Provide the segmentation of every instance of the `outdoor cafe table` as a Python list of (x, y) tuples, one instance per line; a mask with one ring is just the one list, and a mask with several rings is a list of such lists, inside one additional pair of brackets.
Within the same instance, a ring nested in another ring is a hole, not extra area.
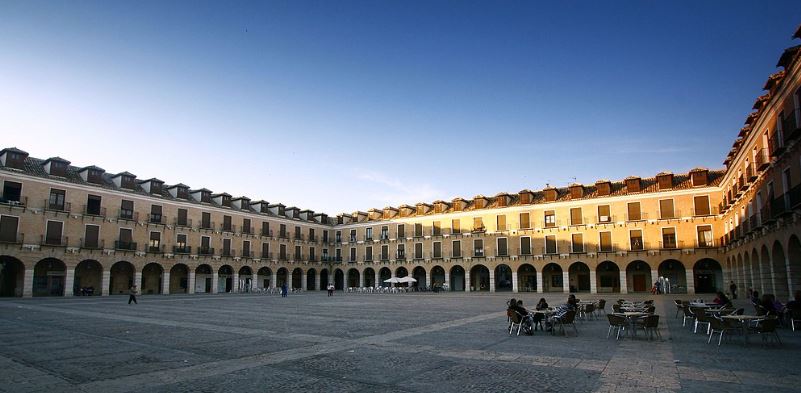
[[(556, 311), (552, 308), (547, 308), (549, 309), (537, 310), (532, 310), (528, 313), (532, 315), (537, 314), (541, 314), (543, 315), (543, 319), (547, 322), (555, 312)], [(551, 328), (551, 332), (553, 336), (553, 332), (554, 330), (552, 325)]]
[(637, 312), (632, 311), (628, 312), (616, 313), (613, 315), (619, 315), (625, 317), (629, 325), (633, 327), (629, 330), (632, 331), (634, 336), (636, 336), (636, 330), (634, 327), (634, 322), (635, 320), (645, 316), (648, 316), (649, 314), (645, 312)]
[(735, 320), (739, 321), (742, 325), (743, 329), (744, 343), (745, 345), (748, 341), (748, 331), (747, 331), (749, 323), (754, 320), (763, 319), (765, 316), (747, 315), (727, 315), (721, 317), (725, 319)]

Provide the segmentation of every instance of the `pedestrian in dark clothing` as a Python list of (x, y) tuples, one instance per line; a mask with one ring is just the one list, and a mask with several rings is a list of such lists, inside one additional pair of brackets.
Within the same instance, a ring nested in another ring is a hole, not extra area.
[(137, 293), (138, 295), (138, 290), (136, 285), (134, 285), (130, 287), (129, 292), (129, 297), (128, 304), (131, 304), (132, 301), (134, 304), (138, 304), (136, 297)]
[(282, 297), (287, 297), (288, 295), (288, 287), (286, 283), (284, 283), (281, 288), (282, 293)]
[(732, 298), (733, 299), (737, 299), (737, 295), (736, 293), (737, 289), (737, 285), (733, 282), (735, 281), (731, 281), (730, 286), (730, 290)]

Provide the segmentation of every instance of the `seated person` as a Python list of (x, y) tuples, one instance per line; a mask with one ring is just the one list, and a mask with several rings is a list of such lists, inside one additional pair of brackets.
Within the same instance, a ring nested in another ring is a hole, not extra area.
[(764, 294), (761, 299), (756, 305), (758, 315), (778, 315), (777, 311), (773, 302), (772, 295), (768, 294)]
[[(533, 317), (534, 330), (538, 330), (538, 327), (545, 330), (544, 326), (543, 326), (542, 322), (545, 318), (545, 314), (540, 313), (536, 313)], [(536, 310), (545, 310), (549, 308), (547, 303), (544, 298), (541, 298), (535, 307)]]
[(732, 305), (731, 301), (730, 300), (724, 293), (720, 291), (716, 293), (717, 297), (712, 301), (716, 304), (727, 307), (731, 307)]
[(578, 306), (578, 302), (574, 294), (570, 294), (567, 301), (567, 306), (570, 308), (575, 310)]
[(786, 308), (787, 309), (792, 311), (801, 310), (801, 290), (798, 290), (794, 292), (794, 299), (789, 301), (788, 302), (785, 306)]
[(535, 308), (537, 310), (544, 310), (548, 308), (549, 307), (548, 304), (544, 298), (541, 298), (537, 304)]

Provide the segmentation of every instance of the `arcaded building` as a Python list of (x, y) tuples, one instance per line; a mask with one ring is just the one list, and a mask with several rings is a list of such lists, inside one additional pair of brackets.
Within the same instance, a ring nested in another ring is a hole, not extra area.
[(673, 293), (705, 293), (728, 288), (729, 281), (786, 299), (793, 290), (801, 289), (801, 214), (801, 127), (801, 47), (788, 48), (779, 59), (779, 71), (769, 77), (721, 169), (696, 168), (688, 173), (660, 173), (648, 178), (633, 177), (538, 190), (417, 203), (335, 216), (182, 184), (167, 184), (156, 178), (140, 179), (131, 172), (109, 173), (97, 166), (76, 167), (61, 157), (38, 159), (15, 147), (0, 150), (0, 296), (70, 296), (90, 290), (94, 295), (122, 294), (134, 283), (146, 294), (241, 292), (286, 285), (303, 290), (321, 290), (332, 282), (337, 288), (381, 286), (390, 277), (414, 276), (419, 287), (437, 287), (452, 291), (478, 291), (622, 293), (647, 292), (658, 279)]

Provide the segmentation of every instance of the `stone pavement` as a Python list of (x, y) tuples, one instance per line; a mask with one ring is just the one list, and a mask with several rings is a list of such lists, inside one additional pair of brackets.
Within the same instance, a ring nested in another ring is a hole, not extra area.
[[(505, 302), (511, 296), (522, 298), (530, 308), (542, 294), (433, 294), (367, 295), (338, 293), (333, 298), (321, 293), (292, 294), (287, 298), (271, 295), (198, 295), (142, 296), (138, 305), (126, 305), (127, 297), (0, 299), (0, 392), (179, 392), (273, 391), (279, 389), (334, 392), (462, 392), (485, 391), (634, 392), (696, 391), (701, 392), (796, 392), (801, 384), (801, 331), (780, 330), (783, 346), (764, 346), (759, 337), (752, 336), (747, 347), (738, 336), (719, 347), (706, 343), (706, 335), (693, 333), (676, 318), (672, 299), (681, 296), (605, 295), (578, 294), (579, 299), (655, 299), (663, 339), (655, 342), (641, 338), (606, 339), (608, 324), (605, 318), (578, 322), (578, 336), (561, 337), (538, 332), (533, 336), (509, 336), (506, 331)], [(565, 302), (565, 294), (545, 294), (551, 305)]]

